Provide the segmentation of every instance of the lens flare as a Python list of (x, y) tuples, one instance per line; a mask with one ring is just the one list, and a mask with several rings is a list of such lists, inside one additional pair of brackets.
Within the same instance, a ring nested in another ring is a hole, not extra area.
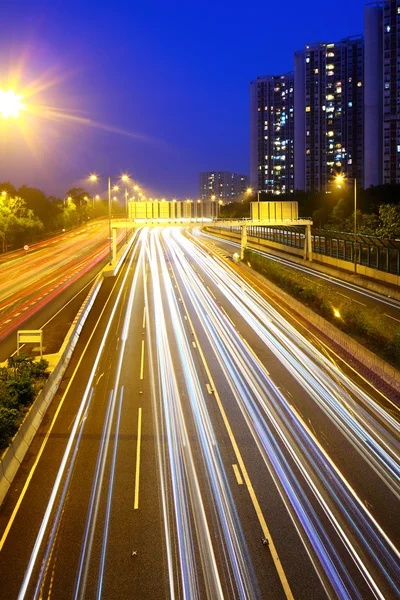
[(0, 90), (0, 112), (4, 120), (11, 117), (15, 118), (19, 118), (21, 110), (26, 110), (26, 106), (21, 102), (23, 96), (15, 93), (12, 89), (7, 90), (9, 91)]

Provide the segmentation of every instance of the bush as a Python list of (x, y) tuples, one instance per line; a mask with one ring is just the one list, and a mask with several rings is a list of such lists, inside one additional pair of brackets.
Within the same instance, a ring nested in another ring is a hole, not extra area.
[(380, 357), (396, 367), (400, 367), (400, 328), (392, 323), (389, 328), (387, 321), (380, 311), (357, 305), (329, 289), (329, 298), (327, 298), (326, 288), (310, 281), (300, 273), (251, 251), (246, 248), (245, 253), (245, 260), (258, 272), (267, 278), (289, 294), (351, 336)]
[(0, 450), (7, 446), (11, 438), (17, 431), (20, 423), (27, 409), (34, 400), (37, 394), (43, 386), (48, 374), (47, 370), (48, 362), (42, 359), (37, 361), (26, 355), (20, 355), (8, 359), (8, 367), (0, 368)]
[(21, 415), (17, 409), (12, 409), (0, 406), (0, 450), (4, 448), (8, 445), (12, 438), (18, 430), (21, 420)]

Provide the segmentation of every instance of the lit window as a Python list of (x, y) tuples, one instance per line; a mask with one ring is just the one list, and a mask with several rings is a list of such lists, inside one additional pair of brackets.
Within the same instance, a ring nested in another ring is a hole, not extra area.
[(310, 106), (306, 106), (306, 112), (310, 112), (311, 111), (311, 107)]

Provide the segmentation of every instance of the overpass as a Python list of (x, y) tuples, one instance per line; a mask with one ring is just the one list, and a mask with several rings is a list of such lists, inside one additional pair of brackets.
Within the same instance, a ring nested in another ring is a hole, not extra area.
[(312, 248), (311, 227), (313, 223), (311, 219), (292, 218), (274, 219), (228, 219), (182, 218), (180, 219), (133, 219), (121, 220), (111, 223), (112, 235), (112, 257), (113, 263), (116, 259), (117, 251), (117, 229), (135, 229), (143, 227), (168, 227), (175, 226), (180, 227), (185, 226), (202, 224), (208, 227), (237, 227), (241, 229), (241, 256), (242, 260), (244, 256), (244, 251), (247, 247), (247, 230), (249, 227), (262, 226), (302, 227), (305, 231), (304, 259), (312, 261)]

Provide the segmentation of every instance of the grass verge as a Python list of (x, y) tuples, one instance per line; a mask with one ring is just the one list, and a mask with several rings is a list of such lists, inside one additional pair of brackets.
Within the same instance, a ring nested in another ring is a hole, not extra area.
[(245, 253), (244, 260), (250, 264), (253, 269), (299, 301), (330, 322), (390, 364), (396, 368), (400, 368), (400, 326), (390, 322), (379, 310), (359, 305), (337, 293), (323, 285), (312, 282), (304, 275), (285, 266), (281, 265), (247, 249)]

